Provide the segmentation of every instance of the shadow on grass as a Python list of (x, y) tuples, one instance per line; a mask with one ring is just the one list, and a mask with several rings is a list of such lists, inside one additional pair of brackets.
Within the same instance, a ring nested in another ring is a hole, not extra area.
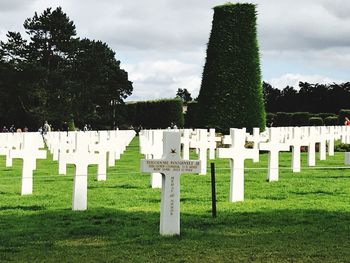
[(219, 211), (217, 219), (212, 219), (209, 214), (197, 214), (181, 213), (181, 237), (159, 237), (159, 213), (151, 212), (127, 211), (99, 208), (81, 212), (65, 210), (45, 211), (36, 206), (27, 206), (28, 210), (36, 211), (29, 213), (24, 206), (24, 211), (11, 214), (5, 213), (1, 215), (0, 228), (0, 256), (1, 260), (25, 261), (29, 260), (40, 261), (52, 258), (47, 261), (77, 261), (85, 259), (89, 261), (158, 261), (229, 261), (233, 259), (248, 261), (262, 261), (267, 260), (280, 262), (287, 261), (345, 261), (350, 258), (350, 232), (349, 228), (350, 212), (332, 212), (321, 210), (269, 210), (261, 212), (247, 212)]
[(141, 189), (150, 188), (148, 187), (139, 186), (135, 185), (127, 184), (122, 184), (124, 185), (104, 186), (100, 186), (102, 185), (96, 186), (88, 186), (88, 189), (96, 189), (105, 188), (114, 189), (118, 188), (123, 189)]
[[(328, 191), (319, 190), (315, 191), (292, 191), (291, 194), (302, 195), (327, 195), (334, 196), (334, 192)], [(340, 192), (337, 192), (337, 194), (340, 194)]]
[(45, 207), (41, 206), (34, 205), (26, 206), (18, 205), (20, 206), (0, 206), (0, 211), (9, 210), (15, 210), (32, 211), (45, 210)]

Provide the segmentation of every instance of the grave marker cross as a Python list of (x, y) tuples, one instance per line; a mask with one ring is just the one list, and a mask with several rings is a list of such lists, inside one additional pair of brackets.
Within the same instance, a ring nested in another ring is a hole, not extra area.
[(269, 135), (269, 142), (259, 144), (259, 148), (260, 150), (269, 151), (268, 158), (268, 171), (267, 178), (269, 182), (274, 181), (278, 181), (279, 175), (279, 152), (282, 151), (289, 151), (290, 148), (288, 144), (282, 143), (280, 143), (280, 133), (278, 128), (270, 128)]
[(197, 160), (182, 160), (180, 157), (180, 132), (171, 132), (165, 131), (163, 134), (163, 155), (161, 159), (145, 159), (141, 160), (141, 172), (150, 172), (152, 173), (157, 172), (162, 174), (161, 206), (160, 217), (160, 235), (180, 235), (180, 175), (183, 173), (198, 173), (200, 170), (200, 166), (201, 162)]
[(230, 135), (232, 144), (230, 148), (218, 148), (218, 158), (230, 158), (231, 169), (230, 188), (230, 194), (229, 201), (231, 202), (244, 201), (244, 163), (245, 159), (254, 159), (259, 153), (259, 149), (249, 149), (245, 148), (245, 141), (246, 135), (244, 129), (230, 129)]
[(88, 149), (89, 137), (87, 133), (81, 132), (76, 132), (76, 149), (74, 153), (68, 153), (61, 157), (65, 159), (66, 164), (75, 164), (75, 171), (73, 191), (72, 206), (73, 210), (87, 210), (87, 186), (88, 166), (91, 164), (98, 164), (99, 159), (97, 154), (91, 153)]
[(40, 150), (39, 148), (44, 145), (39, 145), (36, 136), (38, 135), (35, 133), (23, 133), (23, 149), (11, 150), (11, 158), (18, 158), (23, 159), (22, 176), (21, 195), (27, 195), (32, 194), (33, 190), (33, 172), (36, 168), (36, 159), (46, 159), (46, 154), (47, 154), (46, 150)]

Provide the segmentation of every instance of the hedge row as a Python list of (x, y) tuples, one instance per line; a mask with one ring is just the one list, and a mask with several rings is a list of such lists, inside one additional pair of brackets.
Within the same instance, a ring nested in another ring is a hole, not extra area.
[(154, 129), (159, 128), (163, 129), (171, 126), (172, 123), (177, 125), (177, 127), (184, 127), (183, 104), (182, 99), (163, 99), (165, 100), (147, 101), (129, 103), (122, 105), (118, 105), (117, 110), (117, 126), (125, 128), (123, 127), (127, 126), (140, 127), (148, 129)]
[(339, 115), (332, 113), (319, 113), (317, 114), (305, 112), (285, 113), (287, 112), (268, 113), (267, 116), (267, 126), (269, 127), (273, 126), (278, 127), (294, 126), (325, 125), (329, 126), (336, 125), (341, 125), (344, 123), (344, 119), (347, 115), (350, 119), (350, 110), (341, 110)]

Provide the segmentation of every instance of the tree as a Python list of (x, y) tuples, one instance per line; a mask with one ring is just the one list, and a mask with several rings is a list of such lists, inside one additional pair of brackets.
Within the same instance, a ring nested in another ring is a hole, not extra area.
[(238, 128), (245, 127), (249, 129), (256, 127), (265, 128), (265, 112), (263, 100), (259, 53), (257, 42), (255, 5), (249, 4), (234, 4), (228, 3), (214, 8), (214, 15), (212, 29), (208, 44), (206, 62), (204, 68), (202, 82), (198, 100), (198, 114), (199, 122), (202, 127), (215, 127), (226, 131), (233, 126)]
[(68, 96), (70, 99), (69, 104), (72, 107), (71, 112), (75, 119), (80, 120), (80, 122), (93, 122), (97, 124), (102, 128), (103, 124), (107, 122), (111, 124), (113, 115), (111, 113), (115, 110), (116, 104), (121, 104), (126, 97), (132, 94), (132, 82), (128, 81), (128, 73), (120, 68), (120, 61), (115, 60), (115, 53), (107, 44), (100, 41), (92, 41), (88, 39), (84, 39), (79, 41), (76, 53), (75, 58), (69, 71), (71, 83), (69, 85)]
[(184, 89), (179, 88), (177, 91), (176, 96), (177, 97), (178, 97), (182, 100), (185, 105), (189, 102), (193, 100), (192, 99), (191, 95), (186, 88)]
[(263, 82), (263, 95), (265, 104), (265, 108), (266, 112), (273, 113), (280, 111), (281, 111), (280, 106), (281, 91), (277, 89), (272, 87), (269, 83), (265, 82)]
[[(48, 8), (41, 14), (35, 13), (33, 17), (25, 20), (24, 27), (30, 39), (29, 41), (24, 40), (20, 34), (15, 32), (9, 32), (7, 42), (0, 42), (0, 61), (8, 67), (13, 76), (12, 83), (7, 83), (7, 88), (0, 82), (0, 89), (9, 89), (15, 91), (15, 100), (11, 103), (16, 105), (29, 121), (35, 126), (40, 125), (46, 118), (57, 127), (65, 121), (78, 121), (78, 123), (88, 121), (97, 121), (101, 126), (111, 125), (113, 114), (112, 105), (123, 102), (123, 100), (132, 93), (132, 84), (128, 79), (127, 72), (120, 68), (120, 61), (116, 60), (114, 51), (109, 48), (107, 44), (97, 41), (86, 39), (81, 40), (76, 37), (76, 29), (74, 24), (59, 6), (54, 10)], [(18, 113), (14, 116), (18, 117)]]

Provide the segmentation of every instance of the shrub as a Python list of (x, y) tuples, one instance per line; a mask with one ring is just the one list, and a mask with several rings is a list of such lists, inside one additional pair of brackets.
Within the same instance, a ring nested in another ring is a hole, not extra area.
[(310, 114), (307, 112), (296, 112), (292, 114), (291, 119), (291, 125), (294, 126), (308, 126), (309, 124)]
[(326, 117), (324, 120), (324, 124), (327, 126), (333, 126), (338, 125), (338, 117), (334, 116), (336, 117), (332, 116), (328, 116), (330, 117)]
[(320, 117), (324, 120), (329, 117), (338, 117), (338, 115), (333, 113), (318, 113), (317, 116)]
[(292, 124), (292, 113), (281, 112), (277, 112), (275, 117), (273, 126), (278, 127), (282, 127), (291, 126)]
[(207, 50), (206, 62), (204, 67), (202, 83), (198, 99), (198, 118), (200, 127), (215, 127), (222, 131), (235, 127), (240, 128), (245, 127), (249, 130), (253, 127), (260, 127), (261, 131), (265, 129), (266, 118), (263, 99), (259, 52), (256, 28), (256, 16), (255, 5), (251, 4), (236, 4), (229, 3), (214, 7), (214, 15), (212, 27)]
[(309, 125), (312, 126), (321, 126), (323, 125), (323, 121), (321, 117), (311, 117), (309, 120)]
[(118, 123), (118, 125), (125, 125), (129, 126), (131, 125), (135, 127), (142, 126), (142, 128), (167, 128), (173, 123), (179, 127), (183, 127), (184, 123), (183, 111), (183, 104), (181, 99), (165, 99), (161, 100), (151, 101), (146, 101), (130, 103), (120, 106), (120, 110), (125, 116), (124, 118), (120, 118), (121, 122)]
[(336, 141), (334, 147), (334, 151), (339, 152), (350, 152), (350, 144), (344, 144), (339, 141)]

